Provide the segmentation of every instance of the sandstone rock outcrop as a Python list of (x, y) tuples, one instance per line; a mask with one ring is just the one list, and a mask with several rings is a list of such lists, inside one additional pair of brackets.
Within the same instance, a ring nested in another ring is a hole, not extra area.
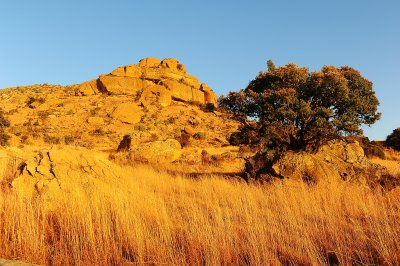
[[(130, 65), (119, 67), (106, 75), (100, 75), (98, 79), (86, 82), (77, 87), (76, 95), (92, 95), (100, 93), (112, 95), (126, 95), (137, 96), (141, 94), (146, 95), (142, 98), (148, 98), (154, 93), (159, 94), (159, 97), (154, 97), (154, 100), (164, 106), (169, 105), (172, 100), (203, 104), (208, 103), (217, 104), (218, 98), (214, 92), (205, 84), (200, 82), (196, 77), (186, 73), (186, 68), (177, 59), (171, 58), (167, 58), (163, 60), (156, 58), (146, 58), (141, 60), (137, 65)], [(154, 85), (162, 86), (168, 93), (159, 88), (154, 92)]]
[(372, 184), (376, 183), (387, 174), (387, 170), (383, 167), (372, 163), (367, 159), (362, 148), (357, 141), (348, 143), (341, 141), (331, 141), (326, 145), (321, 147), (317, 153), (313, 154), (305, 152), (298, 153), (289, 151), (284, 154), (281, 158), (271, 166), (276, 175), (287, 178), (302, 180), (309, 182), (316, 182), (322, 179), (353, 180), (366, 184)]
[(104, 93), (116, 95), (130, 95), (134, 96), (138, 94), (138, 92), (143, 90), (146, 87), (151, 84), (142, 79), (127, 77), (115, 76), (107, 75), (103, 75), (99, 77), (97, 84), (98, 86), (98, 90)]
[(161, 64), (161, 60), (157, 58), (144, 58), (139, 61), (139, 66), (142, 67), (157, 67)]
[(38, 150), (11, 148), (4, 149), (0, 147), (0, 165), (4, 164), (8, 172), (7, 180), (0, 180), (0, 184), (18, 192), (19, 195), (30, 197), (34, 195), (45, 195), (50, 201), (53, 196), (62, 191), (76, 195), (95, 189), (98, 191), (103, 189), (105, 183), (113, 183), (113, 185), (119, 186), (118, 180), (120, 180), (127, 175), (127, 170), (110, 161), (106, 153), (91, 151), (83, 148), (71, 147), (46, 148)]
[(84, 95), (82, 96), (93, 95), (98, 94), (99, 92), (97, 84), (97, 80), (91, 80), (86, 82), (85, 82), (80, 85), (78, 90), (76, 92), (77, 95)]

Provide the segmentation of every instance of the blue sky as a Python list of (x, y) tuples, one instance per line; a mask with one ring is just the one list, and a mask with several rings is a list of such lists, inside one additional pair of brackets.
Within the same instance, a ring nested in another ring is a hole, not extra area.
[(383, 114), (382, 119), (372, 127), (365, 129), (365, 134), (372, 139), (383, 139), (395, 128), (400, 126), (400, 1), (339, 1), (163, 1), (128, 1), (116, 0), (112, 1), (76, 0), (63, 1), (25, 0), (2, 1), (0, 12), (0, 88), (41, 83), (72, 84), (95, 78), (99, 74), (109, 72), (118, 66), (135, 63), (143, 57), (176, 57), (185, 65), (188, 71), (210, 85), (219, 95), (245, 88), (260, 70), (266, 70), (266, 60), (272, 59), (277, 66), (292, 62), (316, 71), (324, 65), (349, 65), (359, 70), (363, 76), (374, 82), (374, 88), (381, 103), (380, 110)]

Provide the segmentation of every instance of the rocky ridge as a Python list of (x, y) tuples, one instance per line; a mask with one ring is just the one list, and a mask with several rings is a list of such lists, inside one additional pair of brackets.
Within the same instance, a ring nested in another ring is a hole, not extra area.
[(185, 66), (176, 59), (172, 58), (167, 58), (163, 60), (156, 58), (144, 58), (137, 64), (119, 67), (111, 72), (110, 74), (100, 75), (98, 79), (88, 81), (80, 85), (76, 91), (77, 95), (95, 95), (99, 94), (118, 95), (127, 95), (134, 96), (141, 105), (146, 106), (157, 103), (164, 107), (170, 105), (173, 100), (192, 103), (205, 104), (209, 103), (217, 105), (218, 98), (214, 92), (205, 83), (201, 83), (196, 77), (187, 73)]

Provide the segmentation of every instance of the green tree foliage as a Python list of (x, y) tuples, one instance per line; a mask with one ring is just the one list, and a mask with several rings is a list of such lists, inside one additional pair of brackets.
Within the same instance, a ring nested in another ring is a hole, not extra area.
[(390, 147), (398, 151), (400, 151), (400, 128), (398, 128), (394, 130), (393, 131), (390, 135), (388, 135), (385, 142), (386, 146)]
[(262, 149), (269, 147), (279, 147), (280, 151), (288, 149), (295, 150), (302, 150), (315, 149), (325, 141), (345, 135), (358, 135), (362, 133), (361, 124), (371, 125), (381, 117), (377, 110), (379, 103), (372, 88), (372, 82), (366, 79), (356, 70), (347, 66), (337, 68), (333, 66), (324, 66), (320, 71), (312, 72), (306, 67), (299, 67), (292, 63), (276, 68), (270, 59), (267, 63), (268, 70), (260, 73), (249, 84), (246, 89), (235, 92), (231, 92), (225, 97), (221, 97), (219, 101), (220, 106), (231, 111), (242, 124), (241, 129), (230, 138), (238, 141), (255, 146)]
[(10, 123), (8, 119), (6, 118), (5, 117), (3, 112), (1, 108), (0, 111), (0, 146), (6, 146), (10, 138), (8, 134), (4, 132), (5, 128), (6, 128), (10, 126)]

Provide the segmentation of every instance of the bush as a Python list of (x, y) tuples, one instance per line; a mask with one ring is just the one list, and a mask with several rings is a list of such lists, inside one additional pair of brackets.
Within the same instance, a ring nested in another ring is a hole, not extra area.
[(203, 165), (210, 165), (211, 163), (211, 156), (206, 150), (202, 150), (201, 155), (201, 160)]
[(0, 146), (6, 146), (8, 145), (8, 141), (10, 138), (10, 137), (7, 133), (3, 132), (0, 129)]
[(2, 110), (0, 108), (0, 128), (2, 129), (6, 128), (10, 126), (10, 121), (6, 118), (5, 118)]
[(368, 141), (370, 140), (366, 137), (363, 137), (358, 139), (360, 144), (364, 151), (364, 154), (369, 158), (374, 157), (378, 157), (382, 159), (385, 159), (385, 153), (383, 147), (378, 143), (374, 141)]
[(60, 138), (58, 137), (52, 136), (45, 134), (43, 137), (44, 142), (51, 144), (60, 144)]
[(182, 147), (186, 147), (190, 146), (190, 135), (183, 131), (182, 131), (180, 136), (177, 139), (177, 140), (181, 145)]
[(4, 113), (2, 109), (0, 109), (0, 146), (5, 146), (7, 145), (10, 138), (10, 136), (4, 131), (5, 129), (6, 128), (10, 126), (10, 122), (4, 115)]
[(194, 134), (193, 137), (194, 138), (198, 140), (202, 139), (206, 139), (206, 133), (204, 132), (198, 132)]
[(386, 146), (394, 149), (395, 150), (400, 151), (400, 128), (398, 128), (394, 130), (393, 131), (390, 135), (387, 136), (385, 143)]
[(75, 140), (73, 136), (72, 136), (66, 135), (68, 136), (64, 136), (64, 143), (67, 145), (72, 144)]
[(258, 144), (260, 140), (259, 141), (258, 134), (258, 124), (256, 123), (249, 123), (241, 126), (238, 131), (234, 132), (229, 136), (228, 140), (230, 144), (234, 146), (245, 145), (252, 147)]
[(214, 104), (212, 103), (205, 103), (207, 104), (203, 104), (201, 107), (201, 110), (205, 112), (214, 112), (216, 108)]
[(31, 96), (26, 100), (26, 104), (29, 108), (33, 108), (32, 109), (37, 107), (37, 105), (42, 104), (46, 101), (45, 100), (43, 97), (36, 98), (32, 96)]
[(117, 149), (117, 152), (124, 152), (129, 151), (131, 145), (131, 141), (132, 141), (131, 137), (128, 133), (127, 135), (124, 135), (123, 138), (120, 143)]

